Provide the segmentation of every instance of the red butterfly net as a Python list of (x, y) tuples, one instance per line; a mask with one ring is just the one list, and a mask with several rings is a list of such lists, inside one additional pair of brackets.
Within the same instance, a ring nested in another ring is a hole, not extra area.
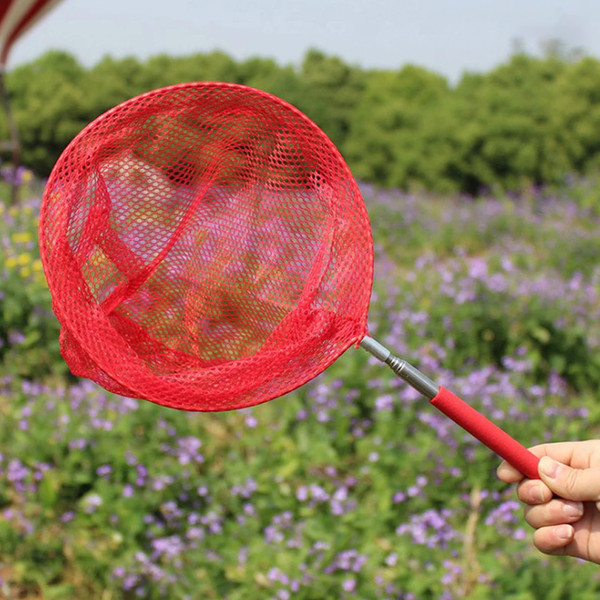
[(108, 390), (175, 408), (202, 411), (236, 409), (264, 402), (292, 390), (319, 374), (352, 345), (360, 344), (426, 397), (431, 403), (530, 477), (537, 477), (537, 457), (467, 404), (365, 334), (373, 271), (372, 241), (368, 217), (357, 185), (335, 146), (311, 120), (278, 97), (244, 86), (224, 83), (189, 83), (157, 90), (127, 101), (96, 119), (75, 138), (58, 160), (44, 193), (40, 223), (40, 250), (56, 313), (61, 325), (61, 351), (73, 373), (93, 379)]
[(180, 409), (206, 411), (242, 408), (277, 397), (305, 383), (328, 367), (346, 349), (364, 338), (372, 283), (372, 241), (368, 219), (358, 187), (336, 147), (314, 123), (291, 105), (269, 94), (243, 86), (223, 83), (189, 83), (156, 90), (125, 102), (97, 118), (72, 141), (55, 166), (45, 190), (40, 223), (40, 248), (55, 312), (61, 324), (61, 352), (74, 374), (91, 378), (110, 391)]

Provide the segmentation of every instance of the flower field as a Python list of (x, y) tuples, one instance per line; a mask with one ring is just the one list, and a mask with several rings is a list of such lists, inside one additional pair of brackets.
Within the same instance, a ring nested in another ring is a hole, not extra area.
[[(0, 417), (0, 598), (89, 599), (142, 599), (317, 600), (323, 599), (406, 600), (592, 600), (600, 595), (600, 573), (596, 566), (565, 559), (544, 557), (534, 550), (513, 490), (497, 481), (494, 471), (500, 460), (449, 421), (362, 350), (352, 348), (326, 372), (296, 392), (254, 409), (228, 413), (185, 413), (109, 394), (93, 383), (71, 377), (58, 353), (58, 326), (52, 314), (36, 243), (40, 185), (27, 176), (18, 208), (0, 204)], [(560, 193), (534, 189), (517, 197), (440, 197), (363, 188), (375, 240), (375, 281), (370, 314), (370, 332), (433, 378), (467, 400), (527, 446), (544, 441), (597, 437), (600, 432), (600, 202), (597, 184), (574, 181)]]

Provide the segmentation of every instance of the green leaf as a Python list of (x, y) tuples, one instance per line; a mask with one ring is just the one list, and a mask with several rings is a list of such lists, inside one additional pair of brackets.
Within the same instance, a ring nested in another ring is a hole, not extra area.
[(60, 476), (57, 472), (50, 470), (45, 472), (43, 478), (39, 484), (38, 491), (39, 497), (41, 502), (44, 507), (49, 509), (54, 507), (58, 498), (58, 494), (60, 486), (59, 480)]

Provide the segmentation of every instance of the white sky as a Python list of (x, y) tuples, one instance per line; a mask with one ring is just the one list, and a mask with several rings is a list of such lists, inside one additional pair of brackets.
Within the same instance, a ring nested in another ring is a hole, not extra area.
[(455, 80), (464, 70), (484, 71), (507, 59), (515, 38), (523, 39), (526, 50), (537, 53), (541, 40), (561, 39), (570, 46), (583, 48), (590, 54), (600, 57), (600, 0), (221, 0), (64, 0), (54, 11), (16, 43), (9, 59), (9, 67), (31, 60), (49, 49), (65, 49), (77, 56), (83, 64), (90, 66), (107, 54), (117, 57), (133, 55), (143, 59), (157, 53), (181, 55), (220, 49), (238, 59), (256, 55), (273, 58), (282, 63), (299, 63), (308, 48), (313, 47), (341, 56), (345, 61), (369, 67), (396, 68), (407, 63), (419, 64)]

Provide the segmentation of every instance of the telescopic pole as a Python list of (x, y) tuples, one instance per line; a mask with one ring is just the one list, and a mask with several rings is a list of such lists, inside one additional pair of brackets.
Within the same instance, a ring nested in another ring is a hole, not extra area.
[(538, 468), (539, 458), (533, 454), (509, 435), (453, 393), (438, 385), (405, 360), (393, 355), (390, 350), (370, 336), (366, 336), (360, 343), (362, 347), (379, 360), (385, 363), (400, 377), (416, 390), (429, 399), (430, 403), (496, 453), (507, 461), (530, 479), (539, 479)]

